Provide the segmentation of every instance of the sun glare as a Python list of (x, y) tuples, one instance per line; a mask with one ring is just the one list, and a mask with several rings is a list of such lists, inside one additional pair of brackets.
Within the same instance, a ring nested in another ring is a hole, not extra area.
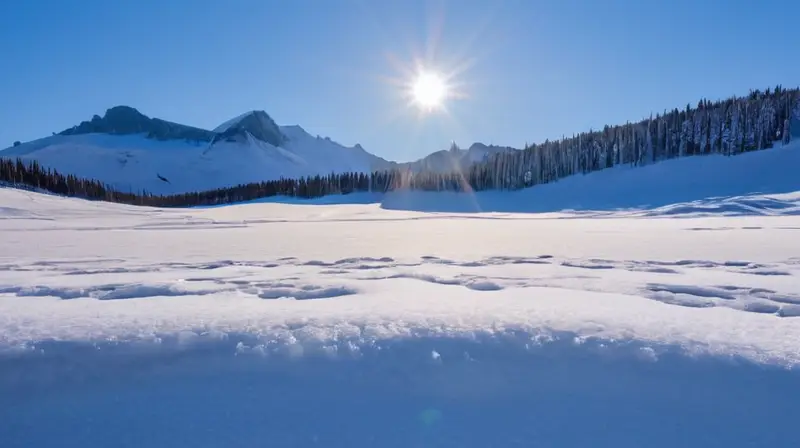
[(443, 79), (438, 74), (427, 72), (422, 72), (417, 77), (412, 84), (411, 93), (414, 101), (419, 108), (426, 111), (430, 111), (436, 109), (441, 108), (448, 93), (448, 88)]

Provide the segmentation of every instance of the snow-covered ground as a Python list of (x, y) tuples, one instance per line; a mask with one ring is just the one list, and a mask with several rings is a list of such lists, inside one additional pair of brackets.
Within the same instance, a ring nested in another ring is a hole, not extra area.
[[(379, 204), (308, 205), (260, 203), (188, 210), (137, 208), (0, 188), (0, 447), (266, 447), (533, 447), (680, 447), (798, 446), (800, 436), (793, 426), (800, 409), (800, 217), (793, 213), (799, 194), (704, 200), (703, 214), (694, 207), (671, 205), (670, 219), (652, 209), (585, 213), (434, 213), (388, 210)], [(789, 204), (757, 213), (711, 214), (719, 202)]]

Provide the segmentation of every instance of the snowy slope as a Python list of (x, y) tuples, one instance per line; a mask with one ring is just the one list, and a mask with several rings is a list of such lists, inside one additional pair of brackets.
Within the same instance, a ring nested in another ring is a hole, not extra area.
[(109, 110), (105, 117), (99, 117), (56, 135), (26, 143), (0, 152), (0, 157), (20, 157), (26, 160), (36, 160), (44, 166), (54, 168), (61, 172), (101, 180), (123, 191), (146, 191), (166, 194), (205, 190), (273, 179), (352, 171), (365, 172), (384, 168), (388, 162), (367, 152), (359, 146), (345, 147), (328, 139), (316, 139), (297, 126), (279, 128), (265, 112), (252, 111), (230, 120), (213, 131), (207, 131), (150, 118), (131, 108), (117, 107)]
[[(800, 191), (800, 140), (795, 140), (787, 145), (730, 157), (719, 155), (698, 156), (668, 160), (641, 167), (620, 166), (587, 174), (574, 175), (555, 182), (516, 191), (489, 191), (473, 193), (394, 192), (383, 198), (383, 206), (392, 209), (458, 212), (549, 212), (566, 210), (597, 211), (624, 209), (651, 210), (651, 214), (668, 214), (689, 212), (692, 207), (698, 212), (706, 208), (703, 201), (709, 198), (745, 196), (755, 194), (776, 194)], [(737, 200), (733, 199), (727, 203), (715, 202), (707, 205), (713, 207), (720, 206), (731, 212), (744, 211)], [(770, 205), (765, 202), (755, 205), (762, 208), (785, 207), (779, 201)], [(678, 202), (690, 208), (678, 209), (670, 206)], [(653, 210), (661, 207), (667, 207), (662, 210)]]
[(377, 204), (323, 205), (251, 204), (192, 210), (162, 210), (69, 199), (10, 189), (0, 191), (0, 446), (151, 447), (422, 447), (549, 446), (680, 447), (797, 446), (798, 435), (790, 429), (800, 409), (800, 245), (800, 216), (758, 216), (657, 219), (610, 212), (604, 219), (588, 219), (579, 214), (437, 214), (382, 210)]
[(372, 193), (331, 196), (309, 200), (280, 197), (264, 198), (253, 202), (305, 204), (352, 204), (375, 203), (386, 209), (432, 212), (463, 213), (489, 212), (506, 213), (534, 213), (573, 212), (587, 217), (618, 216), (682, 217), (687, 216), (800, 215), (800, 198), (796, 192), (800, 190), (800, 139), (787, 145), (731, 157), (713, 155), (669, 160), (641, 167), (617, 167), (584, 175), (580, 174), (551, 183), (515, 191), (492, 190), (468, 193), (442, 192), (396, 191), (385, 194)]
[[(313, 160), (314, 164), (321, 167), (335, 167), (337, 172), (363, 172), (369, 170), (382, 170), (390, 168), (395, 163), (387, 161), (368, 152), (359, 144), (346, 148), (328, 138), (316, 137), (312, 136), (301, 127), (296, 125), (280, 127), (282, 133), (288, 138), (284, 147), (293, 153), (306, 160)], [(329, 169), (327, 172), (323, 171), (323, 175), (335, 170)]]

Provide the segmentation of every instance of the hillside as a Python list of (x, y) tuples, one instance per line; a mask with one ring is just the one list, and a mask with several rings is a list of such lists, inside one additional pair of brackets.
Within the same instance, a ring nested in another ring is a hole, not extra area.
[(514, 191), (492, 190), (429, 191), (411, 188), (416, 184), (401, 176), (399, 182), (388, 173), (331, 175), (311, 181), (286, 179), (202, 193), (164, 197), (112, 196), (90, 181), (59, 179), (29, 170), (17, 173), (20, 166), (6, 162), (0, 163), (0, 180), (65, 194), (140, 205), (187, 206), (227, 205), (233, 203), (280, 203), (313, 205), (358, 204), (379, 204), (384, 209), (428, 212), (471, 213), (487, 212), (524, 213), (576, 212), (586, 216), (603, 216), (610, 212), (623, 212), (628, 216), (800, 215), (800, 177), (796, 174), (800, 161), (800, 138), (784, 145), (779, 143), (772, 149), (745, 153), (735, 156), (713, 155), (679, 158), (641, 167), (620, 166), (586, 174), (576, 174), (554, 182)]
[[(577, 174), (549, 183), (514, 191), (491, 190), (474, 192), (461, 192), (395, 191), (386, 195), (381, 203), (384, 208), (436, 212), (554, 212), (567, 210), (582, 211), (604, 211), (626, 209), (669, 213), (672, 204), (684, 203), (683, 211), (707, 212), (723, 212), (726, 207), (728, 212), (736, 213), (741, 207), (735, 198), (750, 195), (773, 195), (800, 191), (800, 138), (785, 145), (777, 144), (774, 148), (731, 156), (716, 154), (667, 160), (644, 166), (619, 166), (585, 174)], [(754, 205), (753, 214), (770, 212), (755, 210), (761, 207), (784, 207), (779, 200), (771, 204), (764, 202)], [(733, 198), (731, 203), (718, 202), (722, 198)]]
[(389, 167), (391, 163), (369, 153), (359, 146), (346, 147), (326, 138), (313, 137), (298, 126), (278, 126), (264, 111), (252, 111), (228, 121), (213, 131), (204, 130), (149, 117), (130, 107), (118, 106), (108, 110), (102, 118), (98, 116), (57, 134), (0, 151), (0, 157), (37, 161), (42, 166), (84, 178), (96, 179), (124, 192), (146, 191), (159, 194), (172, 194), (207, 190), (273, 179), (290, 178), (334, 172), (368, 172)]
[(800, 162), (800, 139), (778, 146), (769, 150), (752, 152), (735, 156), (714, 155), (674, 159), (641, 167), (621, 166), (587, 174), (577, 174), (552, 183), (514, 191), (491, 190), (474, 192), (397, 190), (384, 193), (368, 192), (343, 195), (333, 194), (310, 199), (275, 196), (252, 200), (247, 203), (274, 203), (320, 205), (349, 204), (379, 204), (381, 208), (390, 210), (447, 213), (577, 213), (581, 216), (602, 217), (610, 213), (627, 216), (668, 216), (672, 217), (699, 216), (759, 216), (800, 215), (800, 177), (797, 173)]

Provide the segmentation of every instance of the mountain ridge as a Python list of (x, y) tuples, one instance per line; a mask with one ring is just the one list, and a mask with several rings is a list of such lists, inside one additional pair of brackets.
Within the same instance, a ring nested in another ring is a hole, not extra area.
[(110, 107), (102, 117), (98, 115), (53, 135), (19, 144), (0, 151), (0, 157), (35, 161), (44, 167), (80, 177), (97, 179), (121, 191), (136, 192), (146, 191), (158, 194), (172, 194), (229, 187), (241, 184), (286, 178), (294, 178), (334, 172), (367, 172), (386, 169), (393, 166), (391, 162), (367, 152), (359, 144), (349, 148), (332, 140), (314, 137), (299, 126), (280, 127), (265, 111), (249, 111), (225, 122), (213, 130), (209, 130), (151, 117), (130, 106)]
[(83, 121), (79, 124), (57, 133), (64, 136), (97, 133), (117, 135), (126, 135), (142, 133), (147, 133), (147, 138), (162, 140), (172, 140), (177, 139), (210, 141), (216, 136), (214, 132), (161, 119), (148, 117), (132, 107), (124, 105), (110, 107), (103, 116), (95, 115), (88, 121)]
[(251, 182), (348, 172), (369, 172), (393, 169), (445, 172), (457, 167), (461, 170), (497, 151), (494, 147), (476, 143), (462, 151), (438, 151), (416, 161), (399, 163), (385, 159), (368, 151), (360, 144), (345, 146), (327, 137), (314, 136), (299, 125), (278, 125), (268, 113), (262, 110), (249, 110), (226, 121), (210, 130), (149, 116), (128, 105), (118, 105), (107, 109), (103, 116), (96, 115), (56, 134), (24, 143), (17, 142), (11, 147), (0, 150), (0, 157), (20, 157), (69, 174), (98, 179), (125, 191), (146, 191), (168, 194), (227, 187)]
[[(701, 99), (696, 108), (674, 109), (634, 123), (605, 127), (601, 130), (584, 132), (559, 140), (527, 145), (524, 150), (476, 144), (464, 151), (453, 142), (449, 151), (438, 151), (430, 159), (446, 166), (444, 172), (436, 172), (428, 165), (422, 173), (414, 173), (407, 165), (391, 164), (392, 170), (374, 170), (375, 159), (389, 163), (366, 152), (360, 145), (344, 148), (327, 138), (313, 137), (298, 125), (279, 128), (288, 141), (280, 148), (260, 141), (244, 130), (246, 144), (219, 142), (198, 150), (200, 142), (167, 151), (155, 151), (160, 156), (177, 156), (176, 163), (151, 163), (148, 172), (152, 183), (154, 173), (161, 192), (134, 182), (135, 188), (120, 188), (97, 175), (81, 172), (91, 158), (126, 156), (115, 163), (123, 166), (140, 164), (129, 144), (142, 145), (144, 140), (163, 148), (166, 143), (147, 139), (145, 134), (130, 136), (91, 134), (72, 136), (87, 139), (68, 152), (58, 149), (60, 135), (16, 147), (2, 154), (10, 156), (41, 155), (53, 157), (62, 164), (72, 164), (72, 171), (61, 166), (59, 173), (50, 173), (53, 159), (41, 164), (36, 157), (5, 162), (3, 174), (10, 183), (26, 182), (38, 187), (43, 178), (59, 191), (78, 192), (61, 173), (76, 174), (85, 180), (73, 180), (101, 192), (110, 185), (112, 194), (118, 193), (135, 201), (188, 205), (228, 203), (272, 196), (311, 198), (340, 193), (415, 190), (430, 192), (471, 193), (486, 190), (509, 191), (544, 185), (536, 191), (546, 191), (550, 185), (596, 172), (622, 171), (652, 165), (655, 174), (664, 168), (663, 161), (693, 157), (703, 160), (714, 154), (726, 157), (765, 150), (800, 140), (800, 89), (777, 88), (752, 92), (746, 97), (734, 97), (714, 102)], [(119, 176), (131, 175), (111, 161), (98, 172), (120, 184)], [(193, 166), (186, 166), (187, 154), (194, 157), (202, 150), (200, 160)], [(179, 195), (173, 186), (166, 192), (161, 182), (180, 185)], [(467, 170), (458, 170), (462, 160), (475, 163)], [(617, 192), (625, 197), (640, 192), (642, 188), (634, 188), (629, 192)], [(277, 168), (265, 176), (264, 168), (274, 164)], [(98, 151), (75, 155), (94, 145)], [(129, 194), (144, 190), (158, 196)], [(612, 176), (605, 179), (612, 187), (618, 178)], [(25, 174), (26, 164), (38, 175)], [(122, 137), (138, 138), (137, 142), (121, 141)], [(126, 150), (121, 153), (108, 150), (109, 146)], [(236, 179), (226, 178), (224, 173), (236, 173)], [(231, 122), (241, 124), (246, 114)], [(578, 203), (585, 192), (579, 190)], [(89, 140), (103, 138), (103, 143)]]

